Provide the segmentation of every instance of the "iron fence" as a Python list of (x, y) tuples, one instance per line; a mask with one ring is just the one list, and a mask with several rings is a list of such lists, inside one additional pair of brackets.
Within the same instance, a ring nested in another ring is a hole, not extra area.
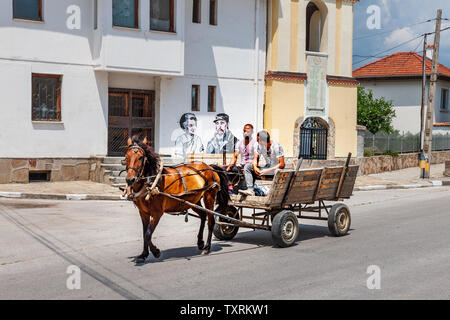
[[(420, 152), (421, 147), (420, 134), (413, 134), (409, 133), (403, 134), (398, 133), (388, 134), (381, 132), (373, 134), (367, 130), (364, 135), (364, 146), (365, 154), (378, 155), (385, 154), (390, 152), (402, 154), (403, 153), (409, 153)], [(450, 150), (450, 133), (444, 134), (433, 134), (432, 143), (432, 150), (435, 151)]]

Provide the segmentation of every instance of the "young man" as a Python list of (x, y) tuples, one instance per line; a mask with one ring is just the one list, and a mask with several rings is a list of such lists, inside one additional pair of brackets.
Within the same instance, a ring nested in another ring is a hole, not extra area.
[[(274, 176), (276, 169), (283, 169), (285, 165), (284, 153), (283, 149), (279, 143), (270, 139), (270, 134), (264, 130), (257, 133), (257, 144), (255, 147), (255, 155), (252, 163), (244, 166), (245, 181), (247, 188), (246, 190), (239, 190), (240, 193), (247, 195), (254, 195), (253, 187), (255, 178), (258, 176)], [(263, 167), (258, 166), (261, 155), (267, 164)]]
[(241, 162), (236, 166), (240, 168), (238, 169), (243, 169), (246, 164), (252, 164), (254, 157), (254, 149), (256, 142), (253, 136), (253, 125), (249, 124), (246, 124), (243, 129), (243, 135), (244, 139), (239, 141), (236, 145), (234, 153), (233, 159), (229, 165), (226, 170), (229, 171), (236, 165), (239, 154), (241, 155)]

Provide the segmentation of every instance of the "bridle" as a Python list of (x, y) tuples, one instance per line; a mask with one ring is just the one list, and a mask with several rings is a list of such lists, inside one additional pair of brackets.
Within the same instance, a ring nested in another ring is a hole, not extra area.
[[(136, 152), (137, 154), (138, 150), (142, 151), (143, 155), (142, 165), (140, 169), (130, 166), (127, 165), (125, 170), (121, 170), (119, 174), (119, 176), (122, 172), (126, 172), (130, 169), (135, 171), (137, 175), (136, 180), (133, 184), (133, 185), (137, 182), (143, 179), (143, 175), (147, 159), (146, 153), (144, 149), (135, 143), (127, 148), (127, 153), (129, 149), (134, 149), (135, 154)], [(124, 159), (123, 161), (122, 159), (122, 164), (125, 164), (126, 159)]]

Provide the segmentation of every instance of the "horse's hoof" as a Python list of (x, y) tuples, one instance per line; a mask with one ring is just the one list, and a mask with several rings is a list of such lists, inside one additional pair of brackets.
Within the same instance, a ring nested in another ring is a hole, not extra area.
[(161, 253), (159, 249), (154, 250), (156, 251), (152, 251), (152, 255), (153, 254), (155, 258), (159, 258), (161, 255)]
[(208, 255), (210, 253), (210, 249), (204, 249), (203, 251), (202, 249), (201, 255)]
[(204, 241), (198, 242), (198, 248), (199, 250), (203, 250), (204, 248)]
[(135, 257), (134, 262), (139, 263), (144, 263), (146, 260), (148, 256), (149, 255), (144, 255), (140, 254), (142, 255)]

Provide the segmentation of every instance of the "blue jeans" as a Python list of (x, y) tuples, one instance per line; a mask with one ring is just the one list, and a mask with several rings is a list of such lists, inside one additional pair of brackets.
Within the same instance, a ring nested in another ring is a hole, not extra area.
[[(254, 181), (259, 177), (255, 172), (253, 168), (252, 164), (246, 164), (244, 167), (245, 182), (243, 183), (242, 188), (244, 190), (248, 188), (251, 189), (253, 189), (254, 185)], [(269, 168), (268, 166), (262, 167), (257, 166), (260, 170)], [(269, 174), (266, 176), (272, 176), (275, 174)]]

